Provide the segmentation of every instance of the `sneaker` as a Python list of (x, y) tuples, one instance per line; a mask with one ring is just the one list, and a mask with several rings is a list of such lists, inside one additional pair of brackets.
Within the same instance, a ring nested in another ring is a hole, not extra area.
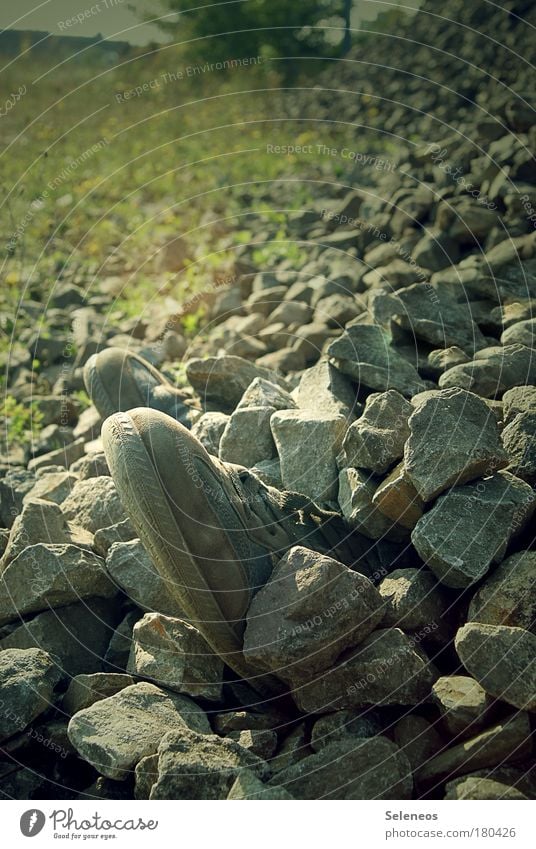
[(359, 571), (369, 571), (367, 556), (374, 544), (362, 537), (350, 534), (337, 514), (327, 513), (299, 494), (281, 492), (264, 484), (252, 473), (243, 467), (222, 462), (208, 454), (202, 444), (181, 424), (161, 412), (146, 407), (112, 415), (104, 423), (102, 431), (105, 454), (122, 503), (156, 568), (188, 617), (227, 665), (260, 691), (281, 689), (249, 666), (242, 653), (246, 614), (254, 595), (268, 580), (275, 564), (290, 547), (299, 544), (330, 554), (348, 565), (358, 565)]
[(146, 360), (137, 354), (118, 348), (110, 347), (90, 357), (84, 367), (83, 376), (87, 392), (101, 416), (105, 418), (115, 413), (142, 406), (150, 407), (168, 414), (189, 428), (192, 411), (191, 403), (185, 394), (175, 388), (159, 371)]

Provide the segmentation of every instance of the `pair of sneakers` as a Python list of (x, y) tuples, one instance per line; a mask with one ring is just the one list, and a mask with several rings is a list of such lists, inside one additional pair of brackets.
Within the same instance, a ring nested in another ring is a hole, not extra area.
[(240, 676), (247, 679), (263, 696), (282, 690), (278, 682), (249, 666), (242, 652), (245, 617), (255, 592), (267, 582), (275, 564), (290, 547), (298, 544), (326, 553), (368, 575), (377, 568), (378, 551), (372, 542), (348, 531), (340, 515), (323, 510), (301, 494), (280, 491), (264, 484), (247, 468), (226, 463), (209, 454), (187, 427), (191, 410), (186, 396), (171, 385), (156, 369), (139, 356), (113, 347), (91, 357), (83, 371), (87, 391), (104, 420), (102, 434), (105, 454), (123, 506), (168, 589), (214, 651)]

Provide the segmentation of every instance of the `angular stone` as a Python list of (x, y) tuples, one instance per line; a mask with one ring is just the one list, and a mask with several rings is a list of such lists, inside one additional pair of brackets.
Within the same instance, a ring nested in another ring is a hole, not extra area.
[(67, 469), (78, 459), (84, 455), (85, 451), (85, 444), (84, 439), (80, 438), (73, 442), (55, 450), (53, 450), (34, 458), (28, 462), (28, 471), (35, 471), (43, 467), (50, 465), (57, 465)]
[(412, 533), (412, 542), (420, 556), (443, 584), (453, 588), (464, 588), (470, 586), (485, 575), (491, 564), (502, 560), (511, 537), (523, 528), (534, 510), (536, 498), (530, 486), (507, 472), (500, 472), (494, 476), (476, 483), (456, 487), (439, 497), (433, 507), (417, 523)]
[(270, 352), (257, 359), (257, 366), (267, 368), (276, 372), (280, 372), (285, 375), (291, 372), (300, 371), (305, 368), (307, 361), (306, 355), (302, 349), (296, 345), (295, 347), (285, 346), (276, 351)]
[(253, 773), (248, 770), (243, 770), (235, 780), (227, 797), (228, 800), (291, 800), (294, 798), (283, 788), (275, 787), (269, 787), (262, 783)]
[(457, 365), (470, 361), (470, 357), (460, 348), (456, 346), (452, 346), (444, 348), (438, 349), (430, 352), (428, 356), (428, 362), (436, 374), (438, 375)]
[(397, 746), (385, 737), (379, 736), (370, 739), (333, 743), (322, 750), (279, 773), (269, 784), (283, 787), (297, 799), (412, 799), (413, 782), (409, 762)]
[(501, 625), (522, 628), (532, 631), (536, 634), (536, 595), (534, 590), (536, 575), (536, 551), (522, 551), (507, 558), (487, 577), (477, 590), (470, 603), (468, 613), (468, 620), (491, 625)]
[(123, 689), (136, 683), (130, 675), (118, 673), (94, 673), (89, 675), (85, 674), (78, 675), (72, 678), (62, 700), (62, 708), (68, 715), (72, 715), (90, 706), (96, 702), (119, 692)]
[(290, 393), (278, 385), (263, 378), (257, 378), (253, 380), (244, 393), (237, 407), (237, 410), (250, 407), (272, 407), (278, 410), (284, 410), (296, 408), (296, 403)]
[(316, 302), (315, 309), (315, 321), (326, 324), (330, 327), (343, 330), (347, 323), (365, 311), (366, 305), (363, 300), (354, 295), (348, 295), (336, 293), (323, 298)]
[(227, 736), (235, 732), (240, 732), (244, 730), (271, 730), (285, 724), (286, 719), (284, 714), (272, 708), (261, 712), (256, 712), (248, 710), (234, 710), (212, 715), (212, 725), (215, 732), (223, 736)]
[(184, 733), (191, 729), (202, 734), (210, 734), (210, 727), (205, 713), (190, 698), (170, 694), (149, 683), (142, 682), (125, 688), (114, 695), (99, 701), (74, 715), (69, 723), (68, 731), (69, 739), (82, 758), (92, 764), (99, 773), (113, 779), (124, 779), (142, 758), (156, 752), (163, 736), (174, 729)]
[(219, 412), (207, 412), (201, 416), (197, 422), (191, 427), (191, 432), (203, 445), (212, 455), (218, 456), (221, 437), (229, 420), (229, 415)]
[(308, 743), (309, 733), (304, 722), (296, 726), (287, 735), (282, 742), (276, 755), (271, 759), (270, 764), (271, 770), (273, 775), (277, 775), (281, 771), (311, 755), (314, 752)]
[(413, 412), (413, 406), (394, 389), (384, 393), (375, 393), (369, 396), (362, 416), (348, 428), (343, 444), (348, 466), (363, 468), (379, 474), (386, 472), (404, 454), (404, 444), (409, 435), (408, 419)]
[(277, 456), (277, 451), (272, 434), (270, 423), (272, 415), (275, 411), (275, 407), (251, 407), (236, 408), (231, 416), (222, 435), (219, 448), (219, 456), (221, 460), (245, 466), (251, 468), (261, 461), (271, 459)]
[(450, 735), (457, 737), (465, 736), (469, 733), (473, 734), (487, 724), (489, 714), (493, 701), (479, 683), (474, 679), (468, 676), (458, 675), (441, 676), (432, 687), (433, 698), (440, 711), (443, 725)]
[(381, 733), (382, 725), (378, 717), (373, 711), (367, 710), (362, 714), (355, 711), (343, 710), (323, 716), (316, 720), (311, 732), (311, 748), (316, 752), (320, 751), (335, 742), (343, 742), (374, 737)]
[(260, 377), (284, 387), (284, 380), (272, 370), (255, 365), (242, 358), (233, 356), (209, 357), (205, 359), (191, 359), (186, 364), (186, 374), (190, 383), (203, 400), (215, 401), (227, 408), (234, 408), (240, 401), (245, 391), (256, 377)]
[(77, 482), (72, 492), (62, 505), (62, 510), (65, 517), (69, 520), (76, 520), (77, 525), (93, 533), (98, 530), (120, 522), (125, 519), (126, 515), (121, 503), (113, 479), (107, 475)]
[(252, 467), (251, 471), (264, 483), (269, 486), (282, 490), (283, 486), (281, 475), (280, 461), (277, 457), (271, 460), (264, 460), (257, 463)]
[(480, 683), (487, 693), (522, 710), (536, 711), (536, 635), (521, 628), (491, 625), (475, 622), (469, 622), (458, 630), (455, 641), (456, 650), (467, 671)]
[(464, 351), (471, 352), (485, 347), (486, 342), (477, 324), (473, 321), (470, 309), (466, 302), (459, 302), (449, 288), (428, 284), (416, 283), (408, 287), (397, 291), (393, 299), (401, 304), (395, 315), (396, 323), (419, 338), (436, 347), (444, 347), (457, 346)]
[(241, 746), (264, 760), (270, 759), (277, 747), (278, 741), (277, 732), (267, 729), (252, 729), (250, 730), (235, 731), (228, 734), (228, 739), (233, 740), (240, 744)]
[(35, 484), (36, 479), (35, 474), (24, 469), (10, 469), (0, 480), (0, 521), (3, 527), (11, 528), (16, 516), (22, 511), (24, 496), (32, 489)]
[(110, 472), (105, 455), (102, 451), (93, 451), (71, 465), (69, 471), (76, 474), (79, 480), (84, 480), (97, 477), (105, 476), (109, 476)]
[(135, 623), (140, 619), (142, 614), (136, 609), (129, 612), (116, 627), (110, 640), (105, 655), (105, 669), (110, 672), (115, 673), (121, 673), (125, 672), (128, 662), (132, 641), (132, 633)]
[(357, 400), (356, 392), (349, 379), (326, 360), (321, 360), (314, 366), (304, 371), (297, 386), (292, 395), (299, 408), (333, 415), (342, 415), (350, 422), (363, 409)]
[[(324, 501), (336, 498), (338, 473), (336, 463), (336, 457), (340, 448), (346, 424), (344, 417), (301, 410), (290, 410), (273, 413), (271, 420), (271, 427), (280, 460), (282, 481), (285, 489), (302, 493), (316, 501)], [(314, 457), (311, 463), (311, 448), (314, 444)]]
[(415, 779), (420, 786), (434, 785), (478, 769), (497, 766), (522, 760), (532, 753), (532, 744), (529, 717), (527, 713), (521, 712), (503, 720), (498, 724), (463, 742), (447, 749), (427, 761), (415, 774)]
[(154, 753), (143, 758), (136, 764), (135, 771), (135, 783), (134, 798), (138, 800), (149, 800), (150, 794), (153, 784), (158, 780), (158, 754)]
[(53, 705), (53, 691), (60, 678), (60, 671), (57, 665), (47, 652), (37, 648), (30, 648), (23, 650), (12, 648), (0, 652), (0, 741), (5, 740), (23, 729), (37, 717)]
[(445, 787), (445, 800), (529, 800), (527, 796), (515, 787), (502, 783), (491, 778), (484, 778), (476, 776), (468, 775), (447, 783)]
[(519, 413), (536, 412), (536, 386), (517, 386), (504, 393), (503, 398), (504, 418), (505, 424), (509, 424)]
[(409, 530), (413, 529), (423, 514), (424, 504), (410, 480), (405, 469), (404, 463), (399, 463), (376, 489), (372, 498), (372, 504), (393, 523)]
[(478, 351), (471, 362), (453, 367), (444, 373), (439, 379), (439, 387), (444, 388), (459, 387), (487, 398), (501, 397), (505, 391), (519, 385), (536, 383), (536, 359), (532, 350), (525, 346), (517, 344), (503, 346), (494, 346)]
[(211, 800), (226, 799), (235, 779), (244, 769), (251, 770), (259, 780), (265, 779), (269, 773), (267, 764), (234, 741), (207, 734), (170, 732), (162, 740), (159, 747), (158, 778), (151, 791), (150, 799), (204, 799)]
[(503, 332), (500, 338), (501, 343), (504, 345), (519, 343), (531, 348), (535, 348), (535, 336), (536, 320), (531, 318), (512, 325)]
[(132, 526), (128, 518), (120, 522), (108, 527), (100, 529), (95, 533), (93, 541), (93, 547), (96, 553), (100, 556), (106, 558), (108, 551), (115, 542), (126, 542), (137, 539), (137, 533)]
[(480, 476), (488, 476), (507, 465), (508, 459), (500, 439), (500, 435), (495, 419), (485, 402), (472, 393), (457, 389), (441, 391), (420, 404), (409, 419), (410, 434), (404, 450), (404, 462), (407, 474), (420, 496), (425, 502), (434, 498), (446, 489), (457, 484), (461, 484)]
[(134, 625), (131, 651), (127, 667), (127, 671), (135, 675), (150, 679), (156, 684), (171, 690), (194, 697), (217, 700), (221, 698), (222, 686), (223, 664), (220, 658), (215, 655), (196, 628), (184, 621), (156, 613), (148, 613)]
[(520, 478), (533, 485), (536, 484), (536, 410), (518, 414), (502, 431), (502, 442), (509, 458), (508, 470)]
[(86, 548), (90, 546), (92, 541), (92, 535), (67, 522), (60, 507), (52, 502), (41, 500), (35, 500), (25, 503), (21, 513), (14, 521), (8, 543), (2, 561), (3, 569), (26, 548), (39, 543), (58, 544), (71, 544)]
[(48, 609), (62, 606), (89, 597), (111, 598), (117, 593), (117, 589), (106, 573), (103, 560), (94, 554), (71, 545), (59, 545), (39, 543), (25, 548), (6, 568), (0, 577), (0, 625), (26, 615)]
[(0, 641), (0, 649), (15, 648), (25, 649), (37, 647), (41, 648), (56, 659), (64, 679), (83, 673), (101, 672), (104, 655), (113, 632), (113, 628), (116, 621), (116, 612), (112, 601), (100, 599), (90, 599), (85, 602), (69, 605), (58, 609), (37, 614), (34, 618), (22, 624)]
[(394, 389), (409, 397), (424, 389), (425, 385), (414, 367), (392, 347), (390, 338), (378, 325), (362, 325), (356, 324), (348, 327), (340, 338), (331, 343), (328, 353), (337, 368), (358, 383), (378, 391)]
[(106, 558), (106, 569), (116, 584), (120, 586), (129, 598), (143, 610), (154, 611), (165, 615), (183, 618), (183, 612), (179, 607), (174, 596), (168, 589), (165, 581), (158, 573), (151, 559), (139, 539), (133, 539), (127, 542), (112, 543)]
[(384, 615), (382, 623), (385, 627), (398, 627), (411, 632), (419, 631), (427, 625), (435, 627), (434, 631), (444, 632), (450, 605), (450, 601), (431, 572), (423, 568), (407, 568), (394, 570), (379, 584), (378, 591), (384, 602)]
[(40, 499), (52, 502), (59, 505), (66, 499), (71, 492), (78, 479), (77, 476), (65, 471), (44, 475), (38, 479), (32, 489), (23, 497), (23, 504), (30, 500)]
[(260, 668), (277, 673), (280, 678), (291, 683), (301, 676), (328, 668), (343, 650), (357, 645), (364, 640), (382, 619), (381, 602), (378, 592), (367, 578), (331, 558), (300, 546), (294, 546), (278, 563), (269, 581), (255, 596), (249, 609), (244, 637), (244, 656)]
[(339, 475), (339, 483), (338, 500), (341, 511), (350, 526), (371, 539), (381, 539), (386, 536), (390, 539), (397, 540), (404, 539), (407, 535), (407, 531), (394, 523), (377, 508), (373, 501), (377, 486), (377, 481), (367, 472), (352, 468), (344, 468)]
[(345, 654), (333, 668), (317, 676), (312, 680), (295, 689), (292, 695), (299, 708), (304, 712), (323, 713), (335, 710), (384, 705), (416, 705), (430, 698), (432, 685), (438, 674), (415, 640), (397, 628), (376, 629), (357, 649)]

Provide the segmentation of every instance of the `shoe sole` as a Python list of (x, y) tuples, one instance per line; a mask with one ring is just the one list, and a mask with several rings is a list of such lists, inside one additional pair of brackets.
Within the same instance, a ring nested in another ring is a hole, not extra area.
[(117, 412), (116, 406), (112, 401), (106, 390), (105, 385), (100, 376), (98, 367), (96, 363), (98, 354), (94, 354), (89, 359), (85, 365), (83, 371), (83, 378), (87, 393), (103, 419)]
[[(243, 657), (242, 644), (232, 627), (225, 619), (199, 567), (195, 557), (191, 555), (178, 523), (170, 508), (165, 490), (137, 427), (128, 413), (119, 412), (107, 419), (103, 425), (102, 434), (106, 456), (122, 502), (155, 566), (182, 608), (198, 629), (216, 654), (232, 669), (264, 697), (278, 697), (285, 690), (281, 682), (269, 675), (255, 672)], [(181, 549), (180, 584), (177, 584), (176, 549)], [(148, 524), (158, 533), (158, 545), (152, 535), (145, 530)], [(203, 622), (210, 622), (210, 628), (203, 628)], [(116, 449), (119, 443), (122, 448), (119, 454)], [(174, 540), (175, 546), (170, 545), (169, 540)]]

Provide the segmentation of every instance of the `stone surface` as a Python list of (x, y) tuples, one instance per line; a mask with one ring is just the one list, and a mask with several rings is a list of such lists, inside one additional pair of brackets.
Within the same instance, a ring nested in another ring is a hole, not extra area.
[(397, 569), (384, 578), (377, 588), (384, 603), (384, 615), (382, 623), (385, 627), (398, 627), (410, 632), (417, 631), (429, 624), (444, 632), (449, 609), (449, 600), (432, 573), (424, 568)]
[(110, 598), (116, 594), (117, 589), (106, 573), (103, 559), (94, 554), (71, 545), (59, 545), (39, 543), (25, 548), (6, 568), (0, 577), (0, 625), (25, 615), (38, 612), (46, 609), (59, 607), (85, 598), (94, 597)]
[(72, 678), (62, 700), (62, 708), (68, 715), (72, 715), (90, 706), (100, 700), (112, 696), (128, 686), (135, 684), (133, 677), (127, 674), (113, 673), (94, 673), (89, 675), (81, 674)]
[(353, 468), (346, 468), (341, 470), (339, 477), (338, 502), (342, 513), (350, 527), (372, 539), (381, 539), (385, 537), (396, 540), (402, 539), (407, 536), (408, 531), (394, 523), (373, 503), (377, 487), (377, 481), (368, 472)]
[(364, 640), (382, 619), (381, 602), (378, 592), (367, 578), (331, 558), (300, 546), (295, 546), (279, 561), (269, 581), (255, 596), (248, 612), (244, 643), (244, 655), (256, 666), (275, 673), (289, 683), (306, 674), (328, 668), (343, 650), (357, 645)]
[(274, 753), (277, 747), (278, 741), (277, 732), (267, 729), (252, 729), (250, 730), (234, 731), (229, 734), (227, 739), (233, 740), (240, 744), (241, 746), (264, 760), (269, 760)]
[(152, 680), (155, 684), (177, 692), (195, 697), (217, 700), (221, 699), (222, 687), (223, 663), (213, 652), (196, 628), (184, 621), (157, 613), (147, 613), (134, 625), (132, 643), (127, 671), (135, 675)]
[(528, 713), (520, 712), (502, 721), (498, 724), (463, 742), (446, 749), (430, 759), (416, 772), (415, 777), (419, 786), (437, 785), (445, 781), (481, 768), (500, 766), (512, 762), (521, 761), (531, 753), (532, 747)]
[(415, 368), (392, 347), (390, 338), (379, 326), (354, 324), (347, 328), (344, 334), (330, 345), (328, 352), (331, 359), (338, 369), (358, 383), (378, 391), (393, 389), (408, 397), (426, 388)]
[(80, 481), (75, 486), (71, 494), (62, 504), (62, 510), (65, 517), (69, 520), (76, 520), (77, 525), (93, 533), (101, 529), (117, 523), (125, 519), (125, 512), (122, 506), (114, 482), (110, 476), (101, 476)]
[(32, 489), (23, 497), (23, 504), (30, 500), (41, 499), (52, 502), (56, 504), (61, 504), (68, 496), (71, 492), (78, 479), (77, 475), (65, 471), (44, 475), (36, 480), (36, 482)]
[(116, 609), (112, 601), (101, 599), (89, 599), (86, 601), (37, 614), (34, 618), (20, 625), (7, 636), (0, 640), (0, 649), (15, 648), (41, 648), (57, 660), (63, 678), (67, 679), (78, 674), (102, 671), (103, 660), (116, 620)]
[(536, 551), (522, 551), (508, 557), (492, 572), (478, 588), (469, 605), (468, 620), (493, 625), (501, 625), (522, 628), (536, 632), (536, 595), (534, 590), (536, 575)]
[(445, 787), (445, 800), (529, 800), (527, 796), (515, 787), (496, 781), (491, 778), (485, 778), (468, 775), (447, 783)]
[(413, 413), (409, 420), (410, 433), (404, 449), (404, 465), (409, 478), (424, 501), (429, 501), (451, 486), (464, 483), (480, 476), (488, 476), (508, 463), (507, 455), (502, 445), (496, 421), (485, 402), (472, 393), (457, 389), (442, 391), (424, 401)]
[(77, 751), (103, 775), (113, 779), (125, 779), (142, 758), (156, 752), (162, 736), (174, 729), (185, 732), (189, 728), (204, 734), (211, 732), (205, 713), (192, 701), (186, 697), (168, 693), (149, 683), (142, 682), (123, 689), (114, 695), (99, 701), (74, 715), (70, 721), (68, 729), (69, 738)]
[(502, 399), (503, 403), (505, 424), (509, 424), (518, 414), (536, 411), (536, 386), (517, 386), (505, 392)]
[(535, 506), (535, 496), (529, 485), (506, 472), (502, 472), (480, 482), (456, 487), (439, 497), (433, 507), (417, 523), (412, 533), (412, 541), (418, 553), (441, 582), (452, 588), (466, 588), (484, 576), (493, 562), (499, 562), (503, 557), (510, 538), (521, 530), (530, 518)]
[(11, 529), (9, 540), (2, 561), (3, 568), (29, 546), (42, 543), (53, 544), (73, 544), (88, 548), (93, 540), (91, 534), (80, 529), (67, 521), (60, 507), (52, 502), (41, 500), (32, 500), (25, 504), (20, 514), (16, 518)]
[(536, 485), (536, 444), (535, 440), (536, 426), (536, 410), (518, 414), (504, 429), (501, 435), (503, 444), (508, 456), (509, 463), (507, 467), (509, 471), (532, 485)]
[(237, 408), (231, 416), (222, 434), (219, 449), (220, 460), (245, 466), (251, 468), (261, 461), (272, 459), (277, 456), (277, 451), (272, 434), (270, 423), (272, 415), (275, 411), (275, 407), (261, 406), (246, 406)]
[(293, 691), (293, 698), (303, 712), (323, 713), (348, 708), (358, 708), (381, 705), (415, 705), (430, 699), (432, 683), (438, 678), (436, 671), (416, 641), (397, 628), (383, 628), (375, 631), (356, 649), (345, 654), (335, 666), (323, 673), (318, 674), (309, 681)]
[(536, 635), (524, 629), (516, 627), (491, 625), (477, 622), (468, 622), (458, 630), (455, 641), (456, 650), (465, 668), (482, 686), (487, 693), (522, 710), (536, 711)]
[(465, 736), (469, 733), (474, 733), (488, 724), (488, 717), (493, 701), (478, 682), (470, 676), (456, 675), (441, 676), (432, 687), (433, 698), (441, 714), (442, 724), (449, 734), (456, 737)]
[(266, 763), (235, 742), (212, 735), (169, 731), (162, 740), (159, 747), (158, 778), (151, 791), (150, 799), (202, 799), (211, 800), (226, 799), (229, 792), (236, 778), (244, 769), (252, 771), (255, 776), (261, 780), (267, 777), (269, 772)]
[(229, 420), (229, 415), (219, 412), (207, 412), (201, 416), (197, 422), (191, 427), (191, 432), (213, 456), (218, 456), (221, 437)]
[(465, 302), (459, 303), (454, 295), (450, 290), (439, 285), (424, 287), (422, 283), (415, 284), (397, 291), (394, 299), (398, 304), (394, 318), (399, 325), (427, 343), (437, 347), (457, 346), (467, 353), (485, 347), (485, 340), (477, 324), (473, 321), (470, 310)]
[(30, 648), (23, 650), (12, 648), (0, 652), (0, 740), (5, 740), (23, 729), (37, 717), (53, 705), (53, 697), (54, 689), (60, 678), (60, 672), (55, 662), (47, 652), (37, 648)]
[(244, 770), (236, 777), (227, 797), (228, 800), (291, 800), (294, 798), (283, 788), (279, 787), (269, 787), (264, 784), (249, 770)]
[(398, 460), (403, 456), (405, 442), (409, 435), (408, 418), (413, 412), (413, 407), (402, 395), (394, 390), (383, 393), (375, 393), (369, 396), (362, 416), (348, 428), (343, 444), (348, 466), (363, 468), (378, 474), (384, 473)]
[(348, 742), (373, 737), (381, 733), (382, 725), (377, 715), (372, 710), (367, 710), (361, 713), (355, 711), (344, 710), (322, 716), (316, 720), (311, 732), (311, 748), (316, 752), (320, 751), (335, 742)]
[(400, 463), (382, 482), (375, 491), (372, 500), (372, 504), (393, 523), (409, 530), (413, 529), (423, 514), (424, 504), (410, 480), (405, 469), (404, 463)]
[(252, 407), (271, 407), (278, 410), (284, 410), (296, 408), (296, 403), (290, 393), (280, 386), (263, 378), (256, 377), (251, 383), (245, 391), (237, 406), (237, 410)]
[(111, 475), (109, 469), (104, 453), (101, 451), (93, 451), (72, 464), (69, 471), (76, 474), (79, 480), (84, 480), (92, 478)]
[(284, 788), (298, 799), (412, 799), (413, 784), (409, 762), (397, 746), (385, 737), (379, 736), (361, 741), (349, 741), (332, 743), (322, 750), (279, 773), (269, 784)]
[(414, 773), (443, 747), (443, 740), (436, 728), (436, 723), (432, 724), (423, 717), (415, 714), (405, 714), (396, 724), (393, 729), (393, 735), (394, 741), (407, 758)]
[(522, 384), (534, 384), (536, 380), (536, 360), (531, 349), (519, 344), (502, 346), (494, 346), (478, 351), (471, 362), (455, 366), (444, 373), (439, 379), (439, 384), (441, 388), (459, 387), (473, 392), (481, 396), (489, 398), (500, 397), (507, 390)]
[(165, 615), (181, 617), (182, 612), (179, 608), (174, 596), (167, 590), (165, 581), (161, 578), (148, 554), (142, 545), (139, 539), (133, 539), (127, 542), (118, 542), (111, 545), (106, 558), (106, 569), (113, 580), (126, 594), (135, 603), (144, 610), (160, 612)]
[(350, 422), (363, 409), (357, 400), (356, 392), (348, 378), (326, 360), (321, 360), (314, 366), (305, 370), (302, 374), (298, 385), (292, 394), (299, 408), (332, 415), (342, 415)]
[[(341, 445), (345, 428), (345, 420), (343, 416), (311, 412), (304, 410), (290, 410), (273, 413), (271, 420), (271, 427), (280, 460), (282, 481), (285, 489), (302, 493), (317, 501), (326, 501), (336, 497), (338, 473), (336, 463), (336, 457)], [(311, 455), (311, 445), (314, 445), (314, 456)]]
[(257, 376), (280, 385), (284, 385), (283, 379), (270, 369), (257, 366), (242, 358), (233, 356), (222, 357), (209, 357), (205, 359), (190, 359), (186, 365), (186, 374), (190, 383), (201, 397), (202, 401), (216, 401), (226, 408), (234, 408), (240, 401), (245, 391)]

